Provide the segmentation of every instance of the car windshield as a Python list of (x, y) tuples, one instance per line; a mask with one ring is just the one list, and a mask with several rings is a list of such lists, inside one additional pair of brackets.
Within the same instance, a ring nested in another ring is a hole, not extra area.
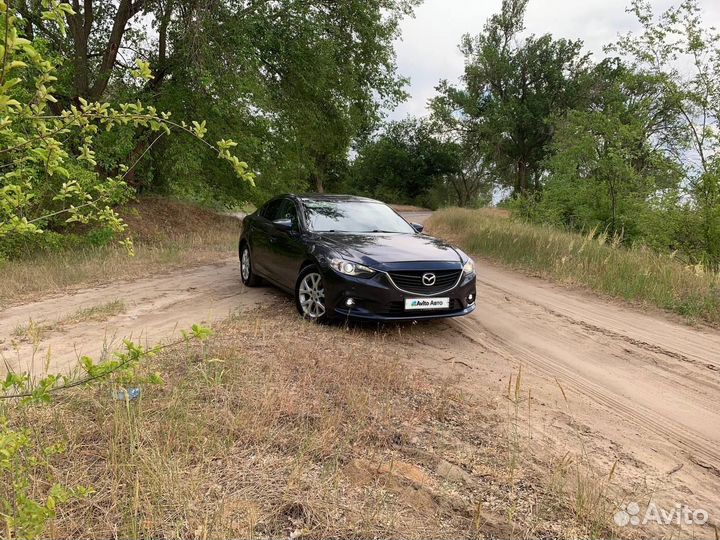
[(352, 201), (304, 201), (304, 217), (309, 229), (316, 232), (340, 232), (369, 233), (373, 232), (384, 233), (415, 233), (414, 229), (403, 219), (390, 208), (383, 203)]

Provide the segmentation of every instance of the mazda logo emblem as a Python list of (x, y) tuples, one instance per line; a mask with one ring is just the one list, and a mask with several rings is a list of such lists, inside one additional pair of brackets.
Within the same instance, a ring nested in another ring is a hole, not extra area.
[(431, 286), (435, 284), (436, 278), (435, 274), (431, 273), (424, 273), (422, 277), (422, 281), (425, 286)]

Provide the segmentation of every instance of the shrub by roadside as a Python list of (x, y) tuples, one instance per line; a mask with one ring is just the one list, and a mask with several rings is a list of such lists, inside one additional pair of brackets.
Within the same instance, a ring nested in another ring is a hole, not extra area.
[(695, 267), (686, 267), (668, 255), (663, 255), (644, 248), (627, 249), (619, 246), (604, 235), (568, 233), (549, 226), (536, 225), (501, 217), (494, 211), (451, 208), (436, 212), (426, 223), (427, 229), (433, 234), (456, 242), (470, 253), (490, 259), (564, 283), (580, 285), (608, 295), (644, 305), (658, 307), (681, 314), (690, 321), (701, 321), (714, 325), (720, 325), (720, 277)]

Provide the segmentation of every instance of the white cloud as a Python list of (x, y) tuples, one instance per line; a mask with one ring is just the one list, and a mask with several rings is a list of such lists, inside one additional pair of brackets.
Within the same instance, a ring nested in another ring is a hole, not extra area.
[[(416, 9), (415, 17), (404, 20), (401, 25), (402, 37), (395, 43), (399, 73), (410, 78), (408, 90), (412, 97), (388, 115), (392, 119), (399, 119), (409, 115), (425, 115), (427, 102), (435, 93), (435, 87), (442, 78), (455, 82), (462, 75), (464, 60), (458, 49), (460, 38), (464, 33), (476, 34), (481, 32), (488, 17), (500, 10), (501, 0), (427, 0)], [(596, 59), (602, 55), (602, 47), (615, 40), (618, 34), (638, 29), (634, 16), (625, 12), (630, 0), (530, 0), (526, 16), (526, 32), (539, 35), (551, 32), (552, 36), (584, 40), (586, 51), (592, 52)], [(704, 20), (710, 25), (720, 26), (720, 3), (716, 0), (700, 0), (705, 12)], [(662, 11), (680, 0), (653, 0), (653, 6), (656, 12)]]

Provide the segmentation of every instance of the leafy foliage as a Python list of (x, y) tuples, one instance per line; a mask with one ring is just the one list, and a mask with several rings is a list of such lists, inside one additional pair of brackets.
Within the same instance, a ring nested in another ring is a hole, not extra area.
[(690, 265), (701, 263), (712, 269), (720, 268), (720, 203), (719, 194), (720, 121), (716, 104), (720, 101), (720, 78), (716, 67), (720, 64), (720, 34), (703, 26), (697, 1), (687, 0), (655, 17), (648, 2), (634, 1), (630, 11), (637, 17), (643, 29), (639, 35), (625, 35), (607, 51), (630, 55), (631, 63), (623, 64), (617, 59), (604, 61), (593, 71), (594, 93), (588, 105), (558, 119), (553, 156), (547, 163), (550, 175), (532, 217), (582, 230), (599, 229), (623, 235), (627, 241), (640, 241), (662, 251), (678, 252)]
[(618, 54), (593, 65), (581, 49), (582, 42), (532, 36), (519, 41), (527, 0), (503, 0), (501, 12), (490, 18), (479, 36), (464, 36), (460, 47), (466, 58), (465, 74), (459, 87), (442, 80), (431, 108), (440, 136), (459, 142), (465, 156), (475, 156), (478, 169), (499, 190), (511, 193), (516, 200), (508, 204), (526, 218), (580, 231), (598, 231), (629, 243), (642, 243), (662, 251), (676, 252), (687, 263), (718, 270), (720, 263), (720, 32), (704, 25), (697, 0), (686, 0), (656, 16), (648, 0), (634, 0), (629, 10), (640, 22), (641, 33), (624, 35), (606, 49), (609, 54)]
[(675, 132), (671, 107), (661, 90), (662, 81), (655, 77), (635, 73), (617, 60), (607, 60), (594, 69), (596, 84), (591, 106), (584, 110), (573, 110), (558, 121), (550, 158), (547, 163), (550, 174), (537, 210), (543, 220), (581, 230), (597, 229), (632, 239), (652, 231), (639, 231), (638, 217), (646, 210), (648, 198), (654, 194), (674, 189), (681, 178), (681, 172), (673, 161), (653, 142)]
[[(91, 0), (69, 4), (15, 1), (6, 11), (12, 49), (8, 48), (7, 70), (17, 70), (19, 75), (3, 90), (0, 105), (16, 116), (9, 125), (0, 124), (0, 138), (11, 150), (0, 154), (5, 192), (0, 234), (0, 256), (11, 256), (46, 242), (65, 246), (65, 234), (73, 223), (121, 233), (125, 228), (111, 209), (139, 191), (167, 193), (208, 203), (234, 205), (247, 200), (258, 202), (275, 192), (312, 188), (320, 190), (346, 169), (346, 157), (352, 141), (372, 131), (384, 107), (391, 107), (404, 97), (404, 81), (395, 74), (393, 43), (400, 18), (411, 13), (417, 0), (385, 0), (338, 2), (309, 2), (294, 0), (271, 2), (172, 0), (121, 0), (115, 3)], [(28, 130), (39, 135), (36, 144), (14, 144), (15, 136)], [(244, 155), (261, 181), (255, 187), (246, 163), (233, 154)], [(197, 143), (196, 139), (219, 141), (211, 153)], [(202, 117), (203, 121), (174, 123), (170, 117)], [(192, 137), (167, 137), (170, 127)], [(36, 54), (37, 66), (22, 58)]]
[(515, 194), (525, 194), (540, 188), (543, 171), (542, 163), (548, 154), (553, 131), (553, 117), (577, 106), (584, 100), (587, 83), (588, 56), (581, 54), (581, 41), (555, 40), (549, 35), (529, 37), (518, 43), (518, 34), (524, 29), (523, 18), (528, 0), (504, 0), (501, 12), (488, 20), (483, 32), (474, 37), (464, 35), (460, 47), (467, 61), (462, 86), (456, 87), (442, 80), (438, 87), (439, 95), (432, 103), (433, 114), (444, 130), (462, 138), (465, 144), (481, 154), (501, 185), (513, 188)]
[[(631, 10), (641, 24), (642, 32), (636, 35), (630, 34), (622, 37), (612, 49), (632, 54), (635, 69), (641, 73), (657, 77), (664, 82), (662, 92), (673, 104), (679, 127), (676, 131), (678, 137), (664, 141), (663, 150), (675, 158), (682, 169), (686, 180), (680, 187), (684, 204), (690, 207), (691, 213), (673, 207), (674, 217), (692, 215), (699, 229), (700, 251), (699, 261), (716, 270), (720, 268), (720, 33), (716, 28), (703, 25), (701, 8), (696, 0), (685, 0), (657, 16), (653, 13), (650, 3), (645, 0), (633, 0)], [(690, 246), (682, 248), (696, 259), (698, 252)], [(675, 236), (680, 239), (683, 233), (679, 229)]]
[[(122, 0), (115, 3), (87, 0), (67, 17), (69, 32), (65, 35), (44, 23), (34, 2), (23, 3), (23, 18), (33, 35), (47, 40), (48, 48), (64, 61), (59, 77), (58, 100), (67, 105), (82, 97), (89, 100), (107, 98), (149, 102), (178, 116), (193, 116), (207, 119), (207, 137), (217, 140), (229, 133), (238, 144), (236, 151), (246, 157), (261, 180), (257, 188), (237, 178), (186, 139), (164, 137), (156, 141), (153, 132), (142, 126), (105, 138), (97, 149), (98, 161), (109, 176), (118, 162), (132, 161), (145, 152), (145, 159), (126, 176), (126, 182), (136, 190), (170, 193), (202, 200), (233, 204), (250, 199), (257, 202), (279, 191), (313, 188), (320, 190), (331, 180), (336, 164), (345, 161), (352, 140), (369, 132), (381, 116), (382, 107), (391, 107), (404, 97), (404, 81), (395, 74), (393, 43), (400, 18), (410, 13), (418, 0), (383, 0), (334, 2), (291, 0), (277, 2), (173, 0)], [(130, 77), (150, 72), (154, 76), (149, 81)]]
[[(232, 167), (236, 176), (249, 183), (253, 183), (253, 175), (246, 164), (230, 152), (235, 143), (229, 140), (220, 140), (217, 147), (203, 140), (207, 130), (205, 122), (188, 124), (170, 120), (170, 113), (162, 113), (139, 102), (119, 103), (116, 107), (101, 101), (88, 101), (79, 95), (76, 103), (61, 109), (55, 96), (55, 67), (30, 40), (22, 37), (19, 29), (21, 21), (11, 7), (4, 3), (0, 5), (0, 27), (5, 29), (0, 52), (0, 218), (0, 254), (20, 236), (42, 235), (46, 230), (74, 223), (86, 224), (95, 223), (116, 232), (124, 232), (125, 226), (111, 207), (129, 198), (130, 194), (125, 178), (136, 163), (129, 166), (121, 165), (117, 174), (107, 177), (98, 173), (95, 144), (99, 133), (125, 127), (144, 129), (161, 137), (176, 128), (203, 142)], [(68, 4), (47, 0), (42, 15), (45, 24), (54, 24), (61, 36), (65, 34), (65, 17), (74, 15), (74, 11)], [(138, 60), (134, 74), (147, 80), (152, 77), (146, 64)], [(130, 239), (122, 241), (132, 250)]]
[(460, 157), (458, 145), (450, 142), (444, 142), (433, 136), (430, 124), (420, 120), (408, 119), (404, 121), (390, 123), (380, 135), (359, 147), (357, 157), (352, 164), (349, 176), (351, 183), (343, 188), (371, 195), (384, 200), (407, 203), (414, 203), (434, 207), (447, 200), (438, 201), (438, 190), (450, 175), (458, 173), (460, 169)]

